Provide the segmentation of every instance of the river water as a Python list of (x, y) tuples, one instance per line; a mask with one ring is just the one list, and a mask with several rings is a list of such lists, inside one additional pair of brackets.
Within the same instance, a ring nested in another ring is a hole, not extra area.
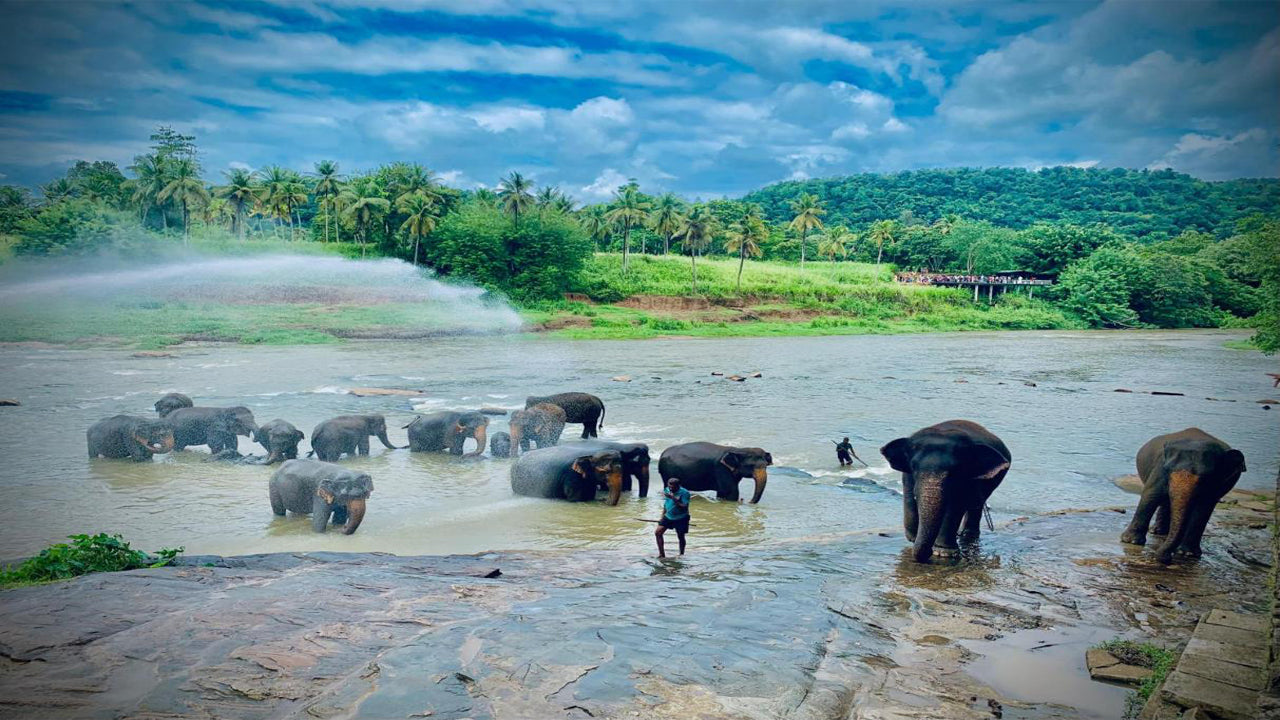
[[(128, 351), (0, 348), (0, 396), (21, 399), (22, 407), (0, 409), (0, 476), (10, 508), (0, 529), (0, 557), (20, 557), (76, 532), (118, 531), (143, 549), (182, 545), (190, 553), (236, 554), (324, 549), (412, 554), (469, 553), (500, 549), (607, 549), (652, 552), (652, 525), (636, 519), (658, 517), (660, 499), (627, 497), (614, 508), (516, 497), (509, 488), (509, 460), (387, 451), (374, 440), (372, 456), (343, 462), (371, 473), (376, 489), (359, 533), (315, 535), (304, 517), (275, 518), (269, 507), (266, 483), (274, 468), (208, 462), (203, 447), (159, 457), (152, 463), (85, 459), (84, 430), (97, 419), (122, 412), (152, 416), (152, 402), (167, 391), (187, 392), (201, 405), (249, 405), (260, 423), (279, 416), (310, 434), (316, 423), (340, 413), (385, 413), (395, 444), (406, 443), (403, 427), (419, 409), (519, 407), (527, 395), (579, 389), (601, 395), (608, 407), (602, 438), (648, 442), (655, 457), (670, 444), (695, 440), (763, 446), (776, 460), (761, 504), (718, 503), (709, 492), (693, 502), (693, 548), (880, 528), (900, 533), (899, 481), (876, 448), (928, 424), (952, 418), (976, 419), (1001, 436), (1013, 452), (1012, 470), (990, 502), (996, 521), (1060, 508), (1132, 504), (1135, 499), (1114, 487), (1112, 477), (1133, 472), (1133, 454), (1148, 437), (1195, 425), (1243, 450), (1250, 465), (1240, 487), (1272, 487), (1277, 470), (1277, 411), (1256, 403), (1276, 394), (1264, 372), (1277, 370), (1274, 358), (1222, 347), (1232, 332), (1157, 332), (1037, 332), (799, 338), (573, 341), (518, 335), (289, 347), (183, 346), (173, 358), (134, 358)], [(832, 441), (847, 435), (870, 468), (843, 471), (837, 466)], [(357, 397), (344, 392), (353, 385), (422, 389), (426, 397)], [(1182, 392), (1184, 397), (1113, 392), (1118, 388)], [(741, 384), (710, 375), (762, 372)], [(263, 452), (242, 437), (241, 452)], [(580, 426), (568, 426), (566, 440), (576, 437)], [(506, 428), (499, 416), (489, 433)]]

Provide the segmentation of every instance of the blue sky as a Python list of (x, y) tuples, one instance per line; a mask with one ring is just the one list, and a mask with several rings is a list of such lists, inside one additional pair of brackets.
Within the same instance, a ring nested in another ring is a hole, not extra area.
[(108, 159), (127, 166), (155, 125), (165, 123), (198, 136), (207, 178), (217, 183), (230, 167), (282, 164), (305, 170), (321, 159), (335, 159), (347, 173), (396, 159), (422, 162), (455, 187), (490, 186), (514, 168), (587, 202), (599, 200), (632, 177), (649, 190), (672, 190), (691, 198), (733, 195), (779, 180), (935, 167), (1063, 165), (1148, 168), (1169, 167), (1208, 179), (1280, 175), (1280, 4), (1236, 2), (911, 3), (775, 1), (734, 2), (595, 0), (263, 0), (259, 2), (18, 3), (0, 2), (0, 183), (44, 183), (76, 159)]

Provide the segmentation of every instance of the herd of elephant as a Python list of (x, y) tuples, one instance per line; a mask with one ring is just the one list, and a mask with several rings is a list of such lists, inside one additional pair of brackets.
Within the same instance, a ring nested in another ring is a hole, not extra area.
[[(190, 446), (207, 445), (215, 458), (269, 465), (284, 462), (267, 483), (273, 513), (311, 514), (314, 531), (323, 532), (331, 521), (349, 535), (361, 525), (373, 487), (370, 476), (335, 464), (342, 456), (368, 455), (371, 436), (390, 449), (400, 449), (388, 439), (385, 417), (377, 414), (347, 415), (326, 420), (313, 429), (308, 459), (298, 459), (298, 444), (306, 436), (285, 420), (275, 419), (258, 427), (248, 407), (197, 407), (187, 395), (171, 393), (154, 403), (159, 420), (122, 414), (99, 421), (87, 430), (88, 456), (142, 460)], [(482, 455), (487, 443), (492, 456), (517, 458), (510, 468), (511, 488), (517, 495), (590, 502), (603, 490), (611, 507), (635, 484), (639, 497), (648, 496), (651, 460), (648, 445), (598, 440), (606, 409), (600, 398), (585, 392), (527, 397), (525, 408), (512, 412), (508, 431), (487, 435), (488, 417), (482, 412), (443, 411), (419, 416), (405, 426), (411, 451), (463, 454), (466, 439), (475, 439), (476, 449), (468, 455)], [(892, 469), (902, 473), (904, 532), (917, 562), (959, 554), (959, 543), (978, 540), (983, 510), (1011, 467), (1012, 453), (1000, 438), (972, 420), (952, 420), (927, 427), (879, 448)], [(1244, 454), (1200, 429), (1192, 428), (1151, 438), (1137, 452), (1137, 469), (1144, 486), (1136, 511), (1121, 541), (1144, 546), (1148, 532), (1165, 538), (1156, 551), (1157, 560), (1168, 565), (1176, 554), (1200, 557), (1203, 532), (1218, 501), (1232, 489), (1245, 469)], [(685, 490), (715, 491), (719, 500), (739, 501), (739, 481), (750, 478), (755, 485), (750, 503), (761, 501), (773, 456), (760, 448), (692, 442), (667, 447), (657, 464), (663, 482), (679, 477)], [(266, 449), (265, 458), (244, 457), (237, 452), (237, 436), (250, 437)], [(566, 424), (582, 424), (581, 442), (559, 445)]]

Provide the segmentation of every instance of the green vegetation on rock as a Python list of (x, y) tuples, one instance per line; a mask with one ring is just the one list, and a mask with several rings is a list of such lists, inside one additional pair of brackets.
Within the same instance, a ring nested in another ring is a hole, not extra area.
[(111, 572), (163, 566), (170, 563), (183, 552), (183, 548), (164, 548), (153, 555), (134, 549), (121, 536), (101, 533), (94, 535), (81, 534), (69, 536), (71, 542), (55, 544), (17, 565), (4, 568), (0, 573), (0, 589), (66, 579), (97, 572)]

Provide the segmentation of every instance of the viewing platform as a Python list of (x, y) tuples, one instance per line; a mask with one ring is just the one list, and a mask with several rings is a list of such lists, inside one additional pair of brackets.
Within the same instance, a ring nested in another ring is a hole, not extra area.
[(1029, 298), (1034, 296), (1035, 287), (1052, 286), (1055, 282), (1050, 276), (1026, 271), (1007, 271), (999, 273), (984, 274), (931, 273), (927, 272), (895, 272), (895, 281), (904, 284), (910, 284), (955, 287), (973, 287), (974, 301), (978, 300), (981, 287), (987, 289), (988, 300), (992, 300), (998, 288), (1001, 293), (1024, 288)]

